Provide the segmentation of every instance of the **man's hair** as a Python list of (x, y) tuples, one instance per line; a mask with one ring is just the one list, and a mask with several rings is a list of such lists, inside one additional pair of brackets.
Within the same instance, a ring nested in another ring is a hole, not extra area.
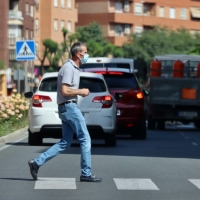
[(76, 55), (75, 54), (78, 52), (81, 52), (82, 48), (82, 46), (87, 46), (83, 43), (81, 42), (78, 42), (74, 43), (71, 47), (70, 52), (72, 57)]

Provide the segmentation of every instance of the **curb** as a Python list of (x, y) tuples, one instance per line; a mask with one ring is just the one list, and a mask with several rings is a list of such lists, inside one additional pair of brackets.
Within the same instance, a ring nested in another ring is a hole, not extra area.
[(21, 136), (25, 134), (25, 132), (29, 131), (28, 130), (28, 127), (27, 127), (20, 129), (16, 131), (5, 136), (0, 137), (0, 144), (4, 144), (13, 140), (16, 139), (16, 138)]

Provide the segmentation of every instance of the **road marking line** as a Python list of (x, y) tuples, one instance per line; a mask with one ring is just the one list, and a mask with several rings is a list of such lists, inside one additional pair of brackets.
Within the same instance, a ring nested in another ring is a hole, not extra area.
[(35, 188), (33, 189), (77, 189), (76, 184), (75, 178), (38, 178), (38, 179), (35, 184)]
[(198, 144), (194, 142), (191, 143), (193, 144), (191, 145), (198, 146)]
[[(27, 138), (28, 136), (27, 135), (22, 138), (15, 141), (12, 141), (13, 144), (14, 142), (14, 144), (19, 142)], [(6, 145), (2, 147), (1, 146), (0, 151), (1, 151), (13, 145)]]
[(199, 190), (200, 188), (200, 179), (188, 179), (191, 183), (195, 185)]
[(118, 190), (159, 190), (159, 188), (155, 185), (153, 181), (150, 180), (152, 179), (142, 179), (126, 178), (114, 178), (114, 181)]

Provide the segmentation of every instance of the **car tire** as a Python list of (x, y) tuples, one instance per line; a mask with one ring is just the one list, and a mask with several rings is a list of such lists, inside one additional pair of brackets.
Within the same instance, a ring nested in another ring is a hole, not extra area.
[(29, 130), (28, 141), (29, 145), (34, 146), (41, 145), (42, 143), (42, 137), (39, 136), (39, 133), (31, 133)]
[(157, 129), (160, 130), (165, 130), (165, 121), (164, 120), (160, 120), (158, 121), (157, 122)]
[(151, 118), (153, 117), (149, 116), (148, 117), (148, 130), (155, 130), (156, 125), (156, 121)]
[(112, 133), (114, 134), (105, 134), (105, 146), (111, 147), (115, 147), (116, 145), (116, 133)]
[(144, 139), (146, 139), (147, 132), (146, 127), (146, 121), (144, 121), (141, 125), (137, 125), (139, 126), (133, 128), (131, 135), (132, 139), (146, 140)]

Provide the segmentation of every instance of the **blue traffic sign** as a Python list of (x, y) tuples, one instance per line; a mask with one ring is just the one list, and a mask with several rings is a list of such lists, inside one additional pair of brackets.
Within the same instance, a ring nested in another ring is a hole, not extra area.
[(34, 60), (35, 58), (35, 42), (32, 40), (24, 40), (22, 41), (16, 41), (16, 59), (17, 61), (21, 61)]

